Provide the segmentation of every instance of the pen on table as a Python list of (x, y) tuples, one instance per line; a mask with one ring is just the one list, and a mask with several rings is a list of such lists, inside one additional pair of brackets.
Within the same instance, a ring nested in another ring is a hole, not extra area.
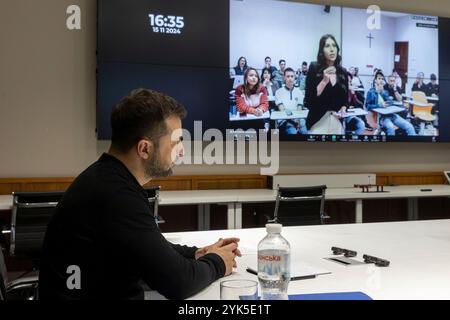
[[(316, 275), (309, 275), (305, 276), (291, 277), (291, 281), (299, 280), (303, 280), (312, 279), (316, 278)], [(257, 275), (257, 272), (254, 270), (250, 268), (247, 268), (246, 271), (252, 274)]]

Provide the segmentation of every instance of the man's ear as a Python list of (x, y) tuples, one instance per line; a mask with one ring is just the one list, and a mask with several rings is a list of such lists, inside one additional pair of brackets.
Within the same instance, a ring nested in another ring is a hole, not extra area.
[(139, 157), (140, 157), (145, 160), (148, 160), (153, 152), (153, 144), (152, 142), (148, 140), (143, 139), (139, 141), (137, 145), (137, 150)]

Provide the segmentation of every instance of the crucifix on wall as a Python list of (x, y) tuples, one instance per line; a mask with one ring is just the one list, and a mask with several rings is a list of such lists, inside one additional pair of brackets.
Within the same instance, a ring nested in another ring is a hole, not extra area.
[(370, 32), (369, 36), (366, 37), (369, 39), (369, 48), (371, 48), (372, 41), (374, 38)]

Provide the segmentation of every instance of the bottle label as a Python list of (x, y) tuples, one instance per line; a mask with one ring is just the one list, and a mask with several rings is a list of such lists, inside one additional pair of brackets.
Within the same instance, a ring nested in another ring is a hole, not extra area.
[(258, 258), (259, 260), (264, 262), (266, 261), (270, 262), (275, 261), (279, 262), (283, 259), (282, 258), (281, 256), (271, 255), (259, 255)]
[(274, 277), (280, 279), (290, 279), (290, 260), (289, 255), (285, 251), (275, 250), (264, 250), (258, 254), (258, 276), (264, 278), (268, 277), (270, 278)]

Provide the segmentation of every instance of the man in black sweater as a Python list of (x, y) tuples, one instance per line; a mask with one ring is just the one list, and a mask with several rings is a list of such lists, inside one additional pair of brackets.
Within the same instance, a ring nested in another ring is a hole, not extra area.
[(198, 292), (216, 280), (231, 273), (237, 256), (241, 255), (237, 247), (238, 238), (221, 239), (214, 244), (203, 248), (190, 247), (171, 244), (162, 235), (155, 221), (143, 186), (153, 178), (171, 175), (176, 156), (182, 156), (184, 151), (181, 139), (181, 120), (186, 114), (185, 108), (169, 96), (149, 90), (138, 89), (123, 99), (114, 109), (111, 116), (112, 138), (111, 149), (75, 179), (60, 202), (46, 232), (40, 269), (39, 282), (40, 299), (144, 299), (143, 282), (169, 299), (184, 299)]

